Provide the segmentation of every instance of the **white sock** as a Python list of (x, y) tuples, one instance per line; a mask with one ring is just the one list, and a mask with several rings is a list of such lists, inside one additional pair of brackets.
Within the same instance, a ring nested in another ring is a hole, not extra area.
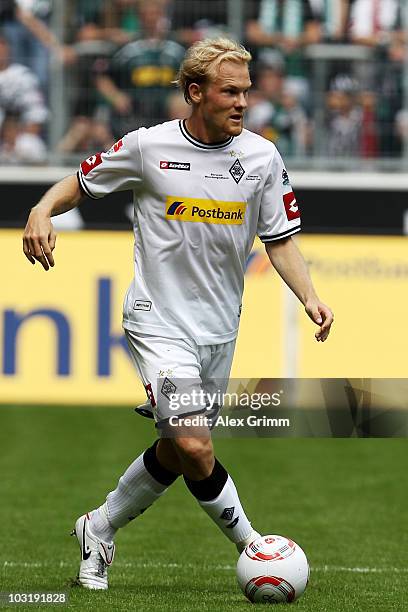
[(254, 540), (261, 536), (261, 534), (255, 530), (252, 530), (252, 531), (249, 536), (244, 539), (241, 541), (236, 543), (236, 547), (239, 553), (240, 553), (245, 549), (247, 545), (251, 544)]
[(117, 529), (112, 526), (108, 519), (106, 504), (105, 503), (90, 513), (90, 526), (92, 533), (105, 542), (111, 542), (113, 539), (117, 530)]
[(257, 533), (253, 529), (244, 511), (232, 478), (228, 474), (228, 478), (220, 494), (215, 499), (208, 501), (197, 500), (200, 505), (221, 530), (230, 540), (236, 544), (239, 550), (244, 548), (246, 544), (242, 546), (243, 542), (250, 543), (253, 532), (256, 538)]
[(106, 502), (91, 514), (90, 528), (97, 536), (106, 541), (112, 540), (118, 528), (122, 527), (141, 514), (169, 488), (158, 482), (149, 472), (145, 466), (142, 454), (131, 464), (120, 478), (116, 489), (107, 495)]

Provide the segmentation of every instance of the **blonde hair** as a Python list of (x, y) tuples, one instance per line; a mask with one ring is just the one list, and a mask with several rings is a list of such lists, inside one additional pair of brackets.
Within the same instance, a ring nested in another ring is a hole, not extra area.
[(205, 84), (210, 80), (216, 78), (220, 64), (224, 61), (231, 61), (249, 64), (252, 58), (251, 54), (241, 45), (232, 40), (225, 38), (220, 38), (216, 39), (206, 39), (193, 44), (187, 51), (178, 73), (177, 78), (174, 82), (182, 91), (185, 99), (188, 104), (192, 103), (189, 92), (189, 87), (191, 83)]

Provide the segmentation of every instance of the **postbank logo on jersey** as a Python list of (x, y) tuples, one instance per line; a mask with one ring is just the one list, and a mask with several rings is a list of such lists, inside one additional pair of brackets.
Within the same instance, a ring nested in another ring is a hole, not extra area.
[(207, 199), (191, 198), (183, 198), (175, 196), (167, 196), (165, 205), (166, 219), (175, 221), (188, 222), (195, 222), (213, 224), (236, 225), (242, 225), (245, 218), (246, 206), (246, 202), (235, 202), (219, 201)]

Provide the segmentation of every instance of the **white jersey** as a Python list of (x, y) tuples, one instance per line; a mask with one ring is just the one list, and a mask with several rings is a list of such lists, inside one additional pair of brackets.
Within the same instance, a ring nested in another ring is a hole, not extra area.
[(124, 327), (132, 331), (166, 337), (194, 339), (198, 345), (211, 345), (227, 342), (237, 337), (246, 264), (256, 233), (265, 243), (289, 236), (300, 230), (300, 214), (281, 157), (272, 143), (245, 129), (239, 136), (217, 144), (205, 144), (197, 140), (188, 132), (184, 122), (175, 120), (148, 129), (142, 128), (126, 135), (106, 153), (94, 155), (82, 163), (78, 175), (83, 190), (90, 198), (100, 198), (113, 191), (133, 190), (135, 213), (134, 229), (135, 237), (134, 258), (135, 276), (124, 301)]

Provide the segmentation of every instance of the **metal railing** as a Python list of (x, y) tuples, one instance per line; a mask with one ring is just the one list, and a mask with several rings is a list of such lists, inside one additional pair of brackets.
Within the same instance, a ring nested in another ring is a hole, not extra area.
[[(290, 158), (292, 167), (303, 169), (348, 169), (401, 171), (408, 169), (408, 65), (407, 54), (399, 66), (390, 67), (388, 60), (380, 59), (372, 47), (352, 44), (325, 44), (310, 45), (304, 48), (301, 59), (306, 74), (305, 83), (289, 74), (280, 74), (286, 67), (275, 63), (272, 55), (255, 48), (254, 75), (254, 91), (248, 116), (248, 127), (275, 141), (286, 158)], [(48, 98), (50, 117), (44, 133), (49, 152), (49, 164), (76, 164), (79, 158), (94, 150), (94, 138), (84, 139), (80, 146), (70, 148), (60, 144), (75, 120), (75, 110), (77, 99), (84, 82), (84, 71), (89, 70), (89, 57), (110, 56), (112, 47), (105, 41), (76, 41), (67, 15), (69, 4), (62, 0), (54, 3), (50, 26), (59, 41), (68, 41), (76, 57), (75, 63), (65, 63), (55, 58), (51, 59)], [(100, 91), (90, 120), (91, 134), (96, 135), (104, 123), (107, 134), (115, 135), (115, 113), (106, 93)], [(225, 30), (240, 40), (245, 40), (247, 5), (243, 0), (225, 0), (227, 20)], [(268, 85), (268, 69), (270, 79), (275, 78), (282, 89), (280, 97), (262, 89), (261, 74)], [(169, 119), (184, 111), (175, 96), (171, 101), (175, 108), (168, 109)], [(402, 15), (404, 24), (408, 24), (408, 3), (403, 3)], [(88, 81), (89, 95), (95, 96), (95, 78)], [(156, 117), (137, 117), (137, 125), (147, 120), (152, 123)], [(386, 87), (395, 87), (399, 92), (385, 92)], [(395, 71), (393, 84), (390, 80), (391, 68)], [(170, 95), (170, 87), (163, 96)], [(123, 89), (124, 94), (132, 93)]]

